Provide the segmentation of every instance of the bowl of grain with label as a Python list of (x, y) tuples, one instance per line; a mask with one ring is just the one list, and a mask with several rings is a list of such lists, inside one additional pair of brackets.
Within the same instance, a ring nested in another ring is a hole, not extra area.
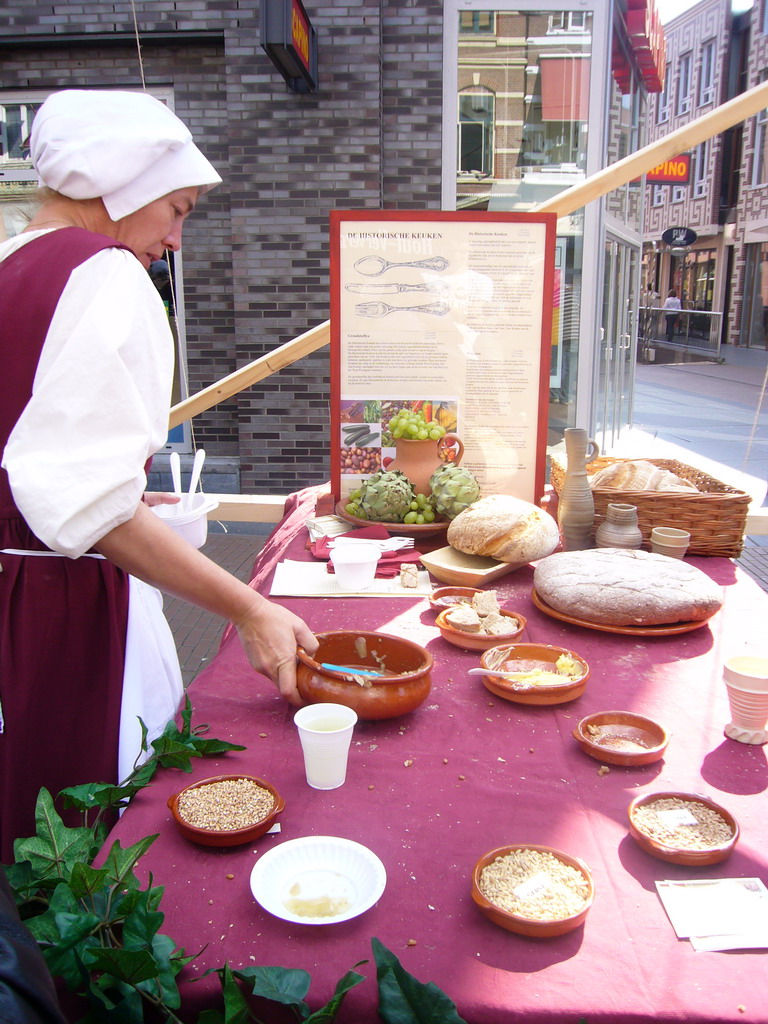
[(274, 787), (263, 779), (245, 775), (224, 775), (206, 779), (191, 785), (170, 797), (167, 803), (179, 831), (188, 839), (202, 845), (222, 847), (248, 843), (267, 832), (285, 807), (285, 802)]
[(739, 826), (730, 812), (705, 796), (679, 792), (657, 792), (636, 797), (628, 807), (629, 832), (641, 848), (661, 860), (693, 866), (705, 866), (725, 860), (732, 852), (739, 838)]
[(593, 902), (594, 888), (590, 870), (584, 862), (571, 855), (547, 846), (516, 844), (495, 849), (481, 857), (474, 867), (471, 894), (480, 911), (494, 923), (507, 930), (531, 937), (553, 937), (572, 931), (582, 925)]
[(579, 722), (572, 734), (584, 752), (603, 763), (628, 767), (641, 766), (657, 761), (663, 756), (669, 741), (668, 733), (660, 724), (645, 716), (625, 711), (605, 711), (588, 715)]

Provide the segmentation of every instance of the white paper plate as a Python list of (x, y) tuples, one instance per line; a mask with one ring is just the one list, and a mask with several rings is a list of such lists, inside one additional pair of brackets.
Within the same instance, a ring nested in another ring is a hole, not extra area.
[(386, 883), (386, 871), (378, 857), (361, 844), (342, 838), (327, 836), (309, 836), (285, 842), (263, 854), (256, 863), (251, 873), (250, 884), (254, 898), (268, 912), (281, 919), (301, 924), (319, 925), (336, 923), (354, 918), (372, 907), (383, 893)]

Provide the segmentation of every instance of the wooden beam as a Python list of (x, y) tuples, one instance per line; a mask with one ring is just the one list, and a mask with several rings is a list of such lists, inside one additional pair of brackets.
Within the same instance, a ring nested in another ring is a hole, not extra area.
[(172, 407), (170, 411), (169, 428), (174, 427), (244, 390), (259, 381), (329, 343), (330, 337), (330, 321), (326, 321), (252, 362), (244, 366), (210, 386)]
[(756, 86), (595, 174), (584, 181), (535, 206), (535, 212), (552, 212), (560, 216), (567, 215), (620, 186), (633, 180), (667, 160), (684, 152), (768, 107), (768, 81)]
[(211, 493), (206, 491), (206, 498), (218, 501), (219, 507), (208, 513), (208, 520), (228, 522), (277, 523), (282, 519), (287, 495), (250, 494), (246, 495), (239, 494)]

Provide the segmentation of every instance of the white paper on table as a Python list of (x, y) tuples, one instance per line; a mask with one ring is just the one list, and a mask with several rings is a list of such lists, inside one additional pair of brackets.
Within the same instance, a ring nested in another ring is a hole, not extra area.
[(358, 591), (349, 591), (341, 588), (335, 575), (328, 572), (326, 563), (285, 560), (277, 564), (270, 592), (270, 596), (377, 597), (418, 597), (429, 595), (432, 589), (428, 572), (424, 570), (418, 570), (418, 586), (407, 588), (401, 584), (398, 576), (391, 578), (376, 578), (369, 589)]
[[(761, 948), (768, 945), (768, 890), (759, 878), (724, 878), (720, 879), (694, 879), (679, 881), (656, 881), (657, 892), (678, 938), (688, 938), (701, 944), (695, 948)], [(727, 945), (705, 945), (706, 940), (716, 938)], [(761, 933), (764, 940), (757, 946), (754, 941)], [(742, 941), (746, 941), (748, 945), (741, 947)]]

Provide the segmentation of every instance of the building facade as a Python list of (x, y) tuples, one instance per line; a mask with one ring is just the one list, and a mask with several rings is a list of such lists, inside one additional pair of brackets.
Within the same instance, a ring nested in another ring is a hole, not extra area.
[[(185, 229), (183, 253), (172, 261), (173, 300), (168, 305), (179, 335), (178, 398), (196, 392), (329, 318), (328, 214), (333, 209), (530, 208), (543, 197), (586, 177), (640, 142), (647, 84), (618, 3), (478, 3), (474, 0), (327, 0), (304, 4), (318, 37), (319, 87), (315, 92), (291, 92), (260, 45), (261, 0), (231, 3), (191, 0), (181, 6), (141, 0), (85, 5), (71, 1), (9, 0), (0, 11), (0, 214), (7, 234), (22, 226), (36, 185), (23, 145), (35, 111), (48, 93), (60, 88), (146, 88), (174, 108), (222, 175), (224, 184), (206, 196)], [(640, 191), (633, 185), (559, 223), (562, 299), (552, 382), (551, 441), (575, 423), (615, 434), (630, 418), (635, 325), (625, 316), (639, 285)], [(206, 448), (207, 490), (281, 493), (328, 479), (329, 353), (324, 348), (172, 432), (168, 449)], [(626, 293), (614, 309), (617, 288), (604, 286), (620, 274)]]

